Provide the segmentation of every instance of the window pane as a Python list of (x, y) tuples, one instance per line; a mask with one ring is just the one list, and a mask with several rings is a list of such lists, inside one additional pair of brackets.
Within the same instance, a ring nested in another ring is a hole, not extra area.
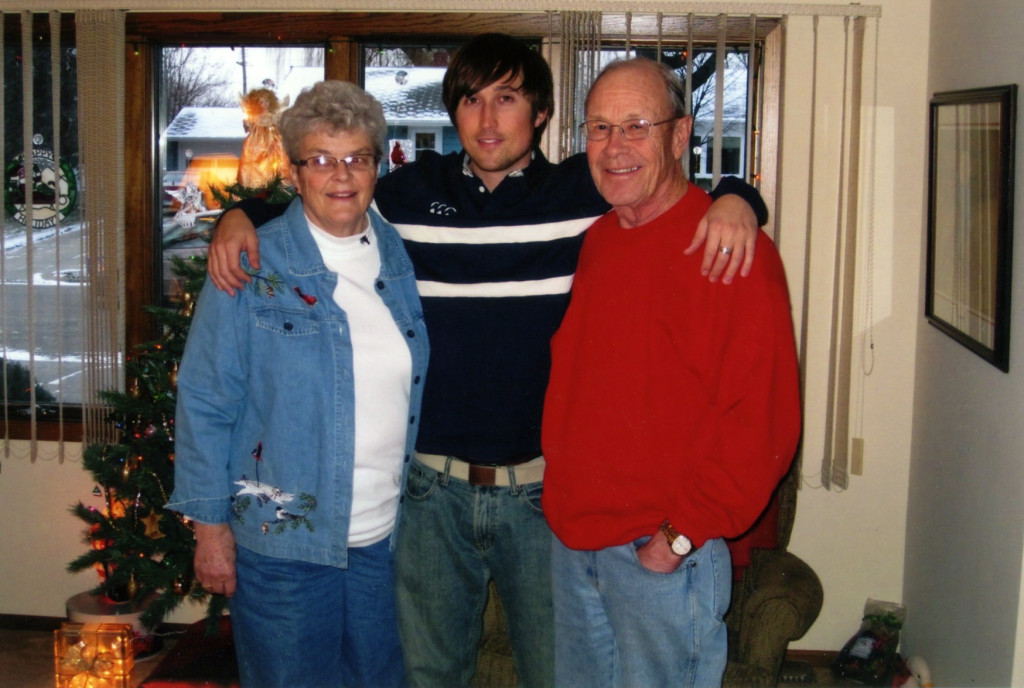
[(421, 45), (363, 46), (364, 88), (382, 103), (388, 128), (386, 146), (389, 153), (388, 169), (415, 160), (425, 151), (435, 151), (442, 154), (461, 150), (461, 144), (442, 101), (442, 82), (449, 60), (458, 48), (456, 44), (444, 45)]
[[(714, 123), (717, 104), (716, 99), (716, 50), (708, 48), (694, 50), (692, 82), (692, 112), (694, 123), (691, 139), (689, 177), (693, 182), (706, 189), (710, 189), (713, 167)], [(748, 50), (741, 48), (728, 48), (724, 76), (722, 112), (723, 118), (722, 174), (743, 175), (746, 156), (747, 103), (748, 93)], [(685, 83), (687, 62), (686, 49), (679, 47), (663, 47), (660, 60), (669, 65)], [(624, 50), (602, 50), (599, 62), (601, 67), (616, 59), (626, 57)], [(657, 48), (640, 46), (633, 49), (634, 55), (658, 60)], [(583, 103), (585, 94), (577, 92), (577, 102)]]
[[(226, 189), (239, 183), (239, 163), (246, 137), (264, 134), (271, 117), (278, 114), (306, 87), (323, 78), (323, 47), (167, 47), (162, 50), (159, 103), (158, 108), (161, 210), (160, 222), (163, 252), (163, 292), (165, 300), (176, 296), (179, 290), (172, 268), (171, 255), (186, 257), (204, 254), (213, 224), (222, 211), (222, 204), (234, 199)], [(264, 88), (267, 96), (253, 100), (276, 111), (252, 111), (253, 122), (248, 124), (241, 104), (242, 96)]]
[[(59, 55), (60, 103), (55, 117), (52, 96), (52, 72), (48, 20), (42, 15), (34, 27), (31, 117), (33, 165), (28, 171), (24, 157), (23, 58), (20, 41), (4, 41), (4, 198), (2, 268), (3, 315), (0, 319), (1, 361), (6, 361), (8, 381), (4, 399), (9, 402), (28, 402), (31, 385), (36, 384), (36, 401), (41, 406), (58, 401), (77, 404), (82, 402), (83, 313), (81, 296), (83, 263), (78, 185), (78, 147), (76, 63), (73, 36), (63, 43)], [(18, 23), (21, 17), (6, 15), (6, 22)]]

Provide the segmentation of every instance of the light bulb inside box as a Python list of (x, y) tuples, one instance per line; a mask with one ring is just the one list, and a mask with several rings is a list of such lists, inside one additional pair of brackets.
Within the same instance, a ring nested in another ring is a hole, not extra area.
[(134, 659), (132, 650), (133, 632), (131, 624), (63, 623), (60, 629), (54, 631), (55, 688), (129, 688)]

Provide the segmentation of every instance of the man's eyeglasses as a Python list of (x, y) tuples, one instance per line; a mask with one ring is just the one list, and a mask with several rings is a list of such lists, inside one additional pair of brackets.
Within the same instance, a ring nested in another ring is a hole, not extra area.
[(677, 120), (680, 117), (674, 117), (653, 123), (646, 119), (628, 119), (616, 125), (599, 120), (588, 120), (579, 125), (579, 129), (588, 140), (601, 141), (608, 139), (614, 129), (618, 129), (626, 139), (633, 140), (645, 139), (649, 137), (653, 128), (660, 125)]
[(291, 161), (298, 166), (305, 167), (314, 172), (327, 172), (332, 171), (340, 164), (344, 164), (349, 171), (362, 172), (373, 170), (377, 167), (377, 158), (369, 154), (358, 154), (340, 158), (324, 155), (313, 156), (305, 159)]

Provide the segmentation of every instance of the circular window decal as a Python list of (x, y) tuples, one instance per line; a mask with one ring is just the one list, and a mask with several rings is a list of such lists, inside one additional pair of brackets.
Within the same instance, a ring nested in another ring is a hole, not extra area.
[[(31, 183), (26, 187), (26, 171), (23, 153), (12, 159), (6, 168), (6, 182), (4, 190), (5, 210), (20, 224), (25, 225), (28, 217), (25, 204), (30, 198), (32, 203), (32, 222), (34, 230), (55, 226), (59, 220), (64, 220), (74, 208), (77, 200), (77, 182), (73, 171), (66, 161), (55, 161), (52, 149), (35, 147), (33, 153)], [(38, 145), (39, 141), (33, 140)]]

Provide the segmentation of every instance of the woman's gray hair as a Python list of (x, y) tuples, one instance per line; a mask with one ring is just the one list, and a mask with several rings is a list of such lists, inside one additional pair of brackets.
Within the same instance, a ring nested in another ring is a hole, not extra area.
[(374, 155), (379, 161), (384, 156), (383, 143), (387, 128), (381, 104), (371, 95), (358, 86), (350, 82), (334, 80), (320, 81), (300, 92), (293, 105), (281, 114), (279, 129), (286, 154), (294, 161), (300, 154), (300, 147), (303, 137), (312, 132), (321, 131), (332, 134), (344, 131), (360, 130), (366, 133), (372, 142)]

